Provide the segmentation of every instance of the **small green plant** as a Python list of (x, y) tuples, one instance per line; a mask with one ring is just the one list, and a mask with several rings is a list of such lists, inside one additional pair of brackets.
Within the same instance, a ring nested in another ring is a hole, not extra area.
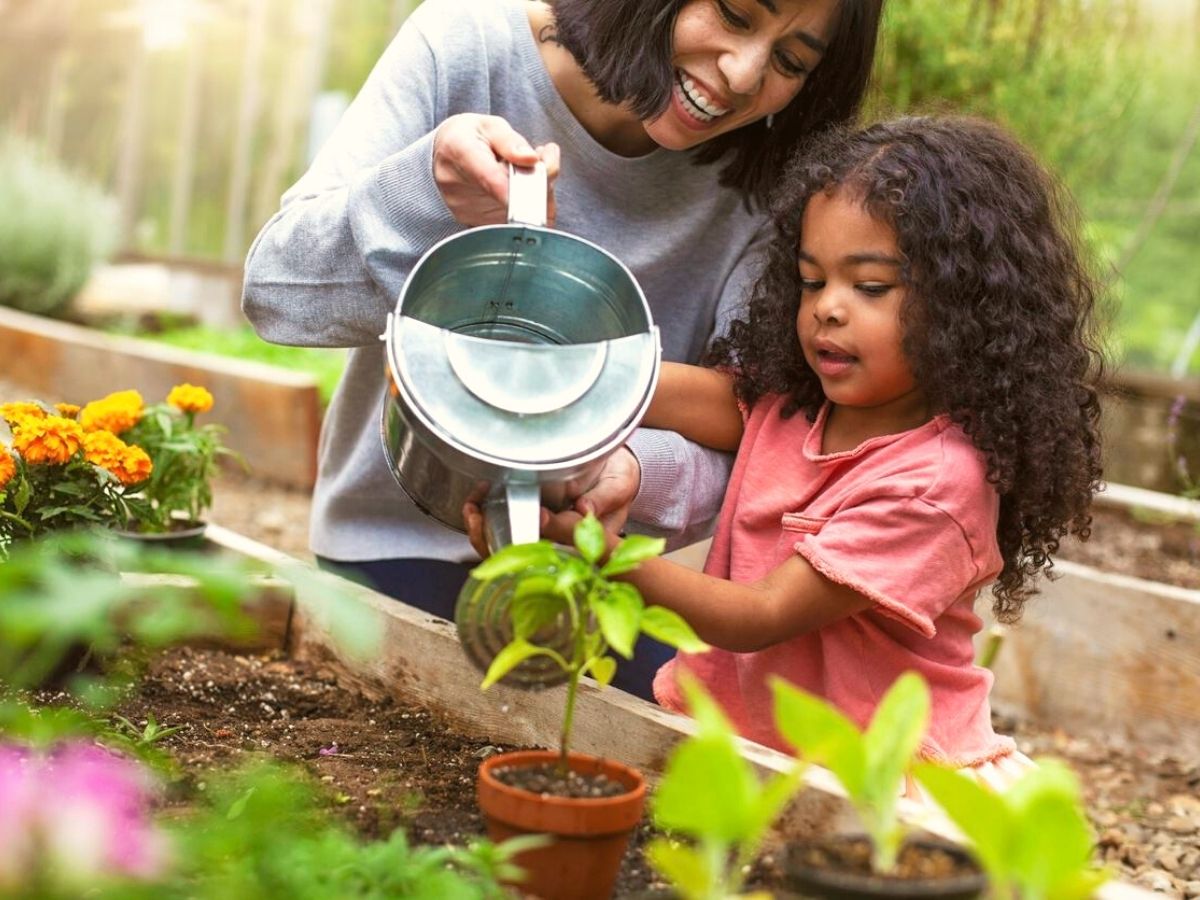
[(830, 769), (844, 788), (872, 844), (872, 868), (881, 874), (893, 870), (907, 829), (895, 814), (905, 772), (909, 769), (926, 728), (930, 710), (929, 690), (921, 676), (911, 672), (903, 674), (884, 695), (865, 732), (829, 703), (777, 678), (771, 680), (775, 701), (775, 720), (778, 730), (804, 760)]
[(0, 207), (4, 212), (0, 224), (0, 305), (45, 316), (62, 314), (85, 281), (93, 265), (114, 250), (117, 220), (115, 203), (95, 187), (70, 172), (29, 143), (0, 134)]
[(1044, 759), (1003, 793), (997, 793), (959, 772), (922, 762), (913, 769), (917, 778), (970, 841), (991, 885), (992, 896), (998, 900), (1076, 900), (1090, 897), (1111, 876), (1091, 865), (1093, 840), (1080, 799), (1079, 784), (1067, 765), (1052, 759)]
[(712, 698), (701, 687), (696, 680), (685, 674), (680, 683), (696, 726), (696, 734), (677, 745), (668, 760), (661, 781), (650, 802), (654, 823), (672, 836), (653, 840), (645, 851), (650, 862), (671, 884), (682, 900), (723, 900), (740, 894), (746, 868), (753, 861), (770, 826), (800, 788), (806, 766), (802, 764), (761, 783), (749, 761), (739, 752), (733, 727)]
[(116, 724), (116, 729), (130, 739), (135, 746), (142, 748), (151, 747), (159, 741), (182, 730), (184, 726), (162, 727), (152, 713), (147, 716), (146, 724), (140, 727), (127, 718), (121, 715), (114, 715), (113, 719)]
[[(634, 585), (612, 579), (662, 552), (665, 541), (636, 534), (622, 539), (605, 561), (606, 537), (600, 521), (590, 514), (575, 526), (574, 541), (578, 556), (547, 541), (504, 547), (471, 571), (479, 589), (498, 578), (512, 578), (510, 607), (513, 639), (493, 658), (481, 686), (484, 690), (499, 681), (521, 663), (537, 655), (551, 658), (567, 674), (567, 693), (560, 737), (560, 767), (566, 767), (579, 679), (587, 673), (606, 686), (616, 673), (616, 662), (609, 649), (629, 660), (640, 632), (686, 652), (699, 652), (708, 648), (681, 617), (666, 608), (646, 605)], [(537, 641), (540, 631), (565, 616), (569, 637), (569, 650), (566, 654)]]

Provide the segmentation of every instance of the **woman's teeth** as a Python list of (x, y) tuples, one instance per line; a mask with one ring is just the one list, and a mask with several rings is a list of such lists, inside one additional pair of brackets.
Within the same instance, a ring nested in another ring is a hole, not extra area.
[(722, 107), (704, 95), (690, 78), (682, 73), (678, 73), (675, 85), (675, 92), (688, 112), (701, 121), (709, 122), (729, 112), (727, 108)]

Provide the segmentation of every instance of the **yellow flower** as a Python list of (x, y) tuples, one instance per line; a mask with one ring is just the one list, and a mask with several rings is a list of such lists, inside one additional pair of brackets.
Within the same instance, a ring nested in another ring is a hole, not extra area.
[(0, 404), (0, 417), (7, 421), (14, 430), (26, 419), (41, 419), (46, 417), (46, 411), (37, 403), (20, 401), (22, 402), (11, 402)]
[(79, 422), (87, 432), (105, 430), (117, 435), (125, 432), (140, 420), (143, 408), (143, 398), (135, 389), (112, 393), (99, 400), (90, 402), (81, 409), (79, 416)]
[(60, 415), (66, 418), (75, 419), (78, 415), (81, 409), (78, 405), (67, 403), (56, 403), (55, 406)]
[(13, 446), (28, 464), (41, 464), (58, 465), (65, 464), (80, 448), (83, 442), (84, 432), (80, 425), (72, 420), (57, 416), (46, 416), (41, 419), (25, 418), (13, 437)]
[(83, 445), (87, 461), (110, 472), (124, 485), (137, 484), (149, 477), (152, 470), (151, 460), (143, 449), (134, 445), (129, 445), (108, 431), (95, 431), (84, 434)]
[(3, 491), (8, 482), (16, 475), (16, 466), (15, 462), (7, 448), (0, 444), (0, 491)]
[(206, 412), (212, 408), (213, 402), (213, 397), (209, 391), (204, 388), (185, 383), (176, 386), (171, 390), (167, 398), (168, 403), (187, 413), (199, 413)]

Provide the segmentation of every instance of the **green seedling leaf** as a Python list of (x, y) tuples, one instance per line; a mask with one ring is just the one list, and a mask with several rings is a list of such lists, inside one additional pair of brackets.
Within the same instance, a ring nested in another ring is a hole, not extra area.
[(679, 614), (660, 606), (648, 606), (643, 611), (641, 621), (641, 630), (652, 638), (688, 653), (698, 653), (707, 651), (710, 647), (700, 639), (688, 623)]
[(548, 541), (540, 541), (529, 544), (518, 544), (504, 547), (472, 569), (471, 576), (480, 581), (489, 581), (504, 575), (512, 574), (531, 568), (548, 566), (556, 560), (556, 554), (553, 545)]
[(1009, 849), (1015, 825), (1013, 816), (1002, 797), (963, 773), (930, 763), (917, 763), (913, 770), (916, 778), (955, 823), (972, 844), (976, 856), (993, 885), (1007, 884)]
[(643, 603), (639, 594), (632, 586), (614, 583), (606, 594), (596, 597), (591, 604), (604, 638), (610, 647), (626, 659), (632, 659), (635, 642), (640, 630), (643, 607)]
[(588, 665), (588, 672), (596, 681), (605, 686), (609, 685), (616, 673), (617, 665), (616, 660), (608, 656), (599, 656), (593, 658)]
[(863, 738), (854, 723), (824, 700), (813, 696), (777, 677), (770, 680), (775, 699), (775, 721), (777, 729), (804, 760), (829, 768), (837, 777), (852, 799), (861, 799), (864, 794), (866, 774), (866, 757)]
[(756, 822), (757, 803), (760, 789), (749, 763), (741, 757), (731, 735), (699, 735), (678, 745), (670, 756), (652, 805), (654, 820), (658, 827), (694, 837), (730, 843), (738, 842), (750, 834)]
[(555, 593), (555, 579), (549, 576), (533, 576), (520, 582), (515, 589), (510, 608), (514, 637), (528, 639), (536, 635), (540, 629), (553, 622), (558, 616), (566, 611), (566, 601)]
[(565, 597), (570, 596), (578, 586), (587, 584), (592, 577), (592, 568), (580, 559), (572, 556), (560, 561), (556, 576), (555, 587), (556, 592)]
[(576, 524), (574, 531), (574, 543), (582, 558), (590, 565), (594, 564), (600, 560), (606, 550), (606, 538), (603, 526), (594, 514), (590, 513)]
[(647, 559), (657, 556), (665, 550), (665, 540), (661, 538), (653, 538), (642, 535), (630, 535), (622, 540), (613, 551), (608, 561), (600, 570), (603, 576), (610, 577), (630, 571)]
[(928, 723), (930, 706), (928, 687), (919, 675), (909, 672), (897, 679), (881, 700), (863, 737), (866, 765), (864, 785), (866, 805), (872, 809), (877, 840), (885, 845), (879, 848), (883, 868), (891, 868), (902, 834), (895, 820), (895, 810), (904, 773), (912, 762)]
[(480, 688), (486, 690), (505, 676), (524, 660), (536, 655), (547, 655), (558, 660), (565, 670), (567, 665), (560, 655), (551, 650), (537, 646), (520, 637), (512, 641), (497, 654), (490, 665)]
[(656, 838), (647, 845), (645, 853), (651, 863), (675, 888), (680, 895), (686, 900), (711, 896), (711, 888), (718, 877), (711, 870), (707, 857), (682, 843), (664, 838)]
[(678, 682), (685, 699), (689, 715), (697, 722), (697, 734), (704, 735), (730, 736), (735, 733), (731, 723), (717, 702), (703, 687), (700, 681), (692, 674), (681, 666), (677, 671)]

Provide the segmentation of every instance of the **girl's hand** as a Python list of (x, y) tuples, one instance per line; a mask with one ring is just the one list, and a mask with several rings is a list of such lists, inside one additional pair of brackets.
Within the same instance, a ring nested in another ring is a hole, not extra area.
[(440, 193), (456, 221), (467, 226), (505, 223), (507, 219), (508, 187), (508, 163), (530, 167), (540, 160), (546, 164), (549, 186), (547, 216), (548, 224), (553, 225), (556, 211), (553, 185), (560, 168), (560, 152), (557, 144), (549, 143), (534, 148), (501, 117), (466, 113), (448, 117), (435, 132), (433, 152), (433, 174)]

